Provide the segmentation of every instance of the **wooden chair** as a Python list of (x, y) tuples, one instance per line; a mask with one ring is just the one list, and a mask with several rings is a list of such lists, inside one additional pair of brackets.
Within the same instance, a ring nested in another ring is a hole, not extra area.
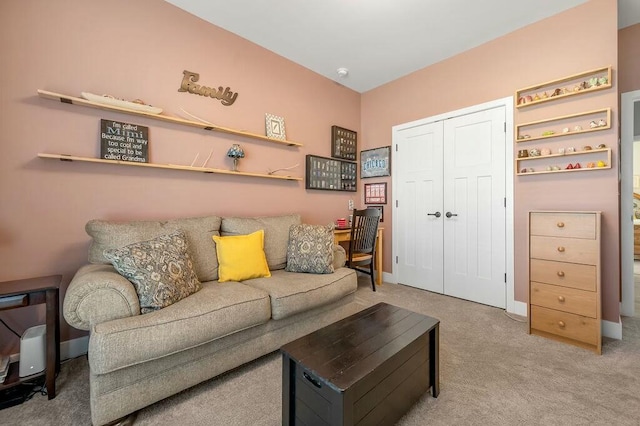
[[(376, 209), (366, 209), (362, 210), (354, 210), (353, 215), (350, 240), (346, 266), (357, 271), (370, 275), (373, 292), (376, 291), (374, 277), (374, 268), (375, 250), (377, 233), (380, 216), (380, 211)], [(369, 264), (369, 269), (360, 268)]]

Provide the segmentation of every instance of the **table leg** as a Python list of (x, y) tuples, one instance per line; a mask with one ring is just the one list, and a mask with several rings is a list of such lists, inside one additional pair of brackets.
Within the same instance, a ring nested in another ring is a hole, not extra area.
[(376, 281), (377, 286), (382, 284), (382, 278), (383, 250), (383, 242), (382, 244), (383, 232), (379, 228), (376, 243), (376, 254), (375, 265), (377, 274)]
[(296, 422), (293, 416), (293, 405), (291, 401), (291, 376), (292, 372), (291, 363), (291, 359), (287, 355), (283, 353), (282, 362), (283, 371), (282, 376), (282, 425), (286, 426), (292, 425)]
[(59, 294), (57, 289), (46, 290), (46, 384), (48, 399), (52, 399), (56, 397), (55, 381), (56, 375), (60, 369), (60, 358), (59, 347), (60, 343), (59, 318)]

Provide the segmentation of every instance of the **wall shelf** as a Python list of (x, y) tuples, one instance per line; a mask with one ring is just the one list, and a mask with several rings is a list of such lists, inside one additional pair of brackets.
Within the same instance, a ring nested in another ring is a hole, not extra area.
[(293, 181), (302, 181), (301, 177), (274, 175), (235, 171), (220, 169), (200, 167), (166, 164), (142, 163), (131, 162), (115, 160), (108, 160), (97, 158), (76, 156), (61, 154), (38, 153), (38, 158), (51, 159), (57, 159), (63, 161), (75, 161), (95, 163), (140, 167), (189, 171), (194, 172), (218, 174), (274, 179)]
[[(608, 66), (584, 72), (523, 88), (516, 91), (514, 100), (516, 104), (516, 108), (521, 108), (565, 98), (610, 88), (612, 87), (612, 67)], [(577, 91), (573, 90), (573, 86), (591, 78), (598, 78), (601, 77), (607, 77), (607, 83), (585, 88)], [(558, 95), (539, 99), (523, 103), (522, 98), (528, 95), (550, 92), (553, 93), (555, 89), (561, 89), (565, 88), (567, 91)], [(572, 87), (566, 87), (570, 84)]]
[[(603, 109), (590, 111), (530, 122), (516, 125), (515, 132), (516, 141), (517, 143), (543, 139), (581, 134), (604, 130), (611, 128), (611, 108), (605, 108)], [(534, 136), (527, 138), (521, 136), (529, 131), (539, 131), (543, 129), (543, 125), (546, 130), (553, 130), (555, 134)], [(606, 119), (606, 125), (593, 128), (589, 126), (589, 121), (599, 121), (599, 119)], [(564, 134), (559, 128), (551, 129), (544, 125), (550, 124), (558, 127), (562, 126), (564, 121), (564, 127), (568, 127), (572, 130)], [(573, 128), (578, 122), (583, 130), (574, 131)]]
[[(602, 148), (600, 149), (584, 150), (570, 153), (558, 154), (553, 154), (540, 156), (516, 158), (516, 175), (522, 176), (523, 175), (533, 175), (540, 174), (559, 173), (572, 172), (589, 171), (611, 169), (611, 148)], [(605, 162), (605, 166), (589, 168), (582, 164), (581, 163), (581, 168), (575, 169), (545, 170), (526, 172), (521, 172), (522, 162), (532, 162), (554, 158), (576, 156), (576, 155), (585, 156), (590, 156), (594, 154), (598, 154), (601, 153), (605, 153), (607, 157), (599, 159)]]
[(90, 101), (85, 99), (38, 89), (37, 93), (39, 97), (46, 99), (58, 101), (63, 103), (111, 111), (149, 118), (156, 120), (173, 123), (185, 126), (194, 127), (210, 131), (225, 133), (234, 135), (283, 145), (301, 147), (301, 143), (285, 140), (270, 138), (266, 136), (210, 124), (197, 121), (187, 120), (178, 117), (174, 117), (160, 114), (156, 114), (115, 106)]

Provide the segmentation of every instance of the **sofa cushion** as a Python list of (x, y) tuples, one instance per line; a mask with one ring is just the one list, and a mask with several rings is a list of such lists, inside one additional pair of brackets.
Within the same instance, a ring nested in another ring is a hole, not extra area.
[(107, 264), (111, 262), (104, 257), (104, 250), (122, 247), (137, 242), (149, 240), (161, 235), (167, 234), (179, 230), (183, 230), (187, 238), (189, 246), (189, 252), (194, 263), (194, 268), (200, 282), (216, 280), (218, 276), (218, 265), (215, 253), (215, 245), (212, 239), (212, 235), (219, 235), (221, 218), (217, 216), (187, 218), (164, 221), (140, 221), (118, 222), (99, 220), (90, 220), (85, 227), (86, 231), (92, 238), (89, 250), (89, 263)]
[(334, 242), (333, 225), (324, 226), (318, 225), (302, 224), (291, 226), (290, 230), (287, 257), (287, 264), (285, 270), (289, 272), (296, 272), (322, 274), (330, 273), (334, 272), (333, 263), (333, 248)]
[(267, 277), (271, 276), (266, 260), (264, 250), (264, 231), (260, 230), (247, 235), (229, 236), (213, 236), (216, 246), (216, 250), (219, 266), (219, 282), (234, 281), (240, 281), (252, 278)]
[(299, 215), (289, 215), (269, 217), (255, 217), (251, 218), (233, 217), (223, 217), (221, 227), (221, 236), (236, 235), (245, 235), (263, 229), (264, 231), (264, 249), (268, 265), (271, 270), (285, 269), (287, 259), (287, 252), (289, 236), (289, 230), (292, 225), (300, 224), (301, 220)]
[(224, 283), (208, 282), (202, 284), (202, 289), (197, 293), (163, 309), (145, 315), (118, 319), (94, 325), (89, 342), (89, 360), (92, 374), (103, 374), (186, 350), (268, 321), (270, 317), (269, 295), (263, 291), (234, 282)]
[(333, 274), (316, 274), (288, 272), (283, 270), (273, 271), (271, 279), (259, 278), (243, 281), (245, 285), (260, 289), (269, 294), (271, 305), (271, 317), (276, 320), (288, 317), (297, 313), (318, 307), (335, 301), (357, 290), (357, 279), (355, 270), (347, 268), (338, 268)]
[(147, 241), (135, 243), (116, 249), (105, 250), (104, 256), (110, 260), (117, 271), (134, 284), (139, 299), (141, 313), (145, 314), (168, 306), (198, 291), (201, 287), (193, 268), (193, 263), (188, 252), (188, 244), (183, 231), (177, 231), (171, 234), (163, 235)]

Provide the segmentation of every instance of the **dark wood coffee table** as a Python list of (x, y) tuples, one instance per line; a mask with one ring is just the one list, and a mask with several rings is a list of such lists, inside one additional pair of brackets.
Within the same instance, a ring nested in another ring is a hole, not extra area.
[(283, 358), (283, 425), (343, 425), (394, 424), (430, 387), (433, 398), (439, 395), (439, 320), (384, 303), (380, 303), (281, 347)]

